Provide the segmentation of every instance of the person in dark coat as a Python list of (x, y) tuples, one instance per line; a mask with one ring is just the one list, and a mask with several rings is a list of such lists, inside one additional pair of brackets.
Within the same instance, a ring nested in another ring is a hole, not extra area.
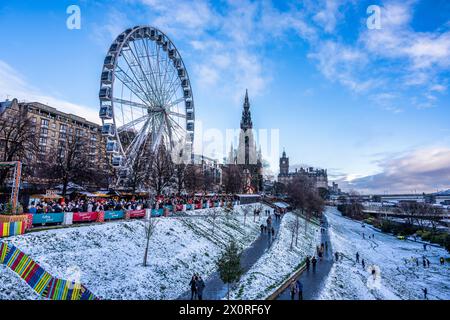
[(365, 261), (363, 258), (361, 261), (363, 269), (365, 269)]
[(315, 257), (314, 255), (311, 261), (313, 268), (314, 271), (316, 266), (317, 260)]
[(291, 300), (295, 300), (295, 296), (297, 292), (297, 287), (295, 281), (292, 281), (291, 286), (290, 284), (290, 288)]
[(446, 260), (442, 257), (440, 257), (440, 265), (444, 265), (445, 261)]
[(339, 259), (339, 253), (337, 252), (335, 252), (335, 258), (337, 262)]
[(427, 258), (426, 260), (426, 262), (428, 269), (430, 266), (430, 262)]
[(307, 256), (306, 261), (306, 266), (307, 270), (309, 270), (311, 261), (310, 262), (310, 258), (311, 257)]
[(196, 282), (196, 291), (197, 289), (198, 300), (202, 300), (203, 295), (203, 291), (205, 287), (205, 284), (201, 276), (198, 276), (198, 278)]
[(303, 286), (299, 279), (296, 282), (297, 291), (298, 295), (298, 300), (303, 300)]
[(191, 290), (191, 300), (193, 300), (197, 298), (197, 285), (196, 287), (197, 276), (194, 274), (191, 279), (190, 283), (189, 283)]
[(424, 294), (424, 299), (427, 300), (427, 295), (428, 293), (427, 288), (423, 288), (422, 290)]
[(357, 252), (356, 255), (356, 262), (359, 263), (359, 252)]

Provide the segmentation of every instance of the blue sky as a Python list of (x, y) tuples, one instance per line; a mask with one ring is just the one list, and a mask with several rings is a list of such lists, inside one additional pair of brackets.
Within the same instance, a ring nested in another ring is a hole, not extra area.
[[(279, 153), (285, 147), (292, 163), (328, 168), (330, 178), (336, 180), (346, 189), (355, 189), (365, 192), (413, 192), (432, 191), (450, 188), (449, 74), (450, 70), (450, 2), (445, 0), (413, 1), (347, 1), (343, 0), (297, 1), (214, 1), (136, 0), (94, 1), (33, 0), (11, 1), (0, 0), (0, 7), (0, 99), (16, 97), (20, 100), (36, 100), (97, 121), (99, 78), (104, 57), (112, 40), (127, 27), (143, 24), (157, 26), (175, 42), (190, 73), (196, 104), (196, 118), (206, 134), (211, 129), (225, 130), (238, 127), (245, 88), (249, 90), (254, 127), (258, 129), (279, 129)], [(73, 3), (81, 7), (81, 30), (66, 29), (66, 8)], [(369, 30), (366, 25), (368, 5), (378, 5), (381, 9), (381, 30)], [(277, 171), (277, 162), (274, 157), (271, 161), (273, 173)], [(224, 153), (230, 147), (223, 145)]]

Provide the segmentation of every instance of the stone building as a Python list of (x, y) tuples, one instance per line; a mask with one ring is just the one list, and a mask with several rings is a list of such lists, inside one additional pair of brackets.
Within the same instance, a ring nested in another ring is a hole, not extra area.
[(321, 188), (328, 189), (328, 178), (326, 169), (316, 169), (312, 167), (296, 169), (293, 173), (289, 171), (289, 158), (284, 150), (282, 156), (280, 159), (279, 165), (279, 169), (278, 182), (282, 183), (282, 184), (286, 185), (295, 177), (299, 175), (305, 175), (313, 180), (317, 188)]
[[(86, 145), (86, 149), (88, 153), (87, 158), (91, 167), (100, 170), (107, 170), (108, 167), (107, 156), (105, 152), (105, 143), (101, 133), (101, 126), (76, 115), (62, 112), (53, 107), (37, 102), (19, 102), (15, 99), (11, 101), (0, 102), (0, 118), (3, 126), (16, 125), (14, 120), (19, 114), (26, 117), (29, 121), (26, 124), (29, 129), (36, 139), (36, 149), (31, 155), (31, 148), (29, 154), (18, 159), (11, 159), (23, 161), (25, 166), (32, 167), (38, 167), (41, 161), (46, 161), (46, 157), (64, 156), (66, 147), (75, 137), (83, 139)], [(4, 159), (6, 141), (5, 130), (0, 130), (0, 158)], [(38, 177), (32, 175), (24, 177), (24, 181), (33, 184), (39, 184), (40, 181)]]

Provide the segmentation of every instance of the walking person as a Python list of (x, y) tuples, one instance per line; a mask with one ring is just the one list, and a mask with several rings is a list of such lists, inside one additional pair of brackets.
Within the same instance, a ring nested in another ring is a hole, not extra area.
[(298, 300), (303, 300), (303, 286), (301, 282), (300, 283), (300, 279), (297, 279), (296, 283), (298, 296)]
[(427, 300), (427, 296), (428, 292), (427, 288), (423, 288), (422, 290), (424, 294), (424, 299)]
[(295, 282), (293, 280), (290, 286), (290, 288), (291, 300), (295, 300), (296, 292), (297, 294), (297, 287)]
[(196, 282), (196, 287), (198, 298), (198, 300), (202, 300), (204, 288), (205, 288), (205, 284), (201, 276), (199, 276)]
[(196, 287), (197, 276), (194, 274), (191, 279), (190, 283), (189, 283), (191, 290), (191, 300), (195, 300), (197, 297), (197, 285)]
[(363, 269), (365, 269), (365, 261), (363, 258), (361, 261)]
[(273, 227), (271, 228), (272, 238), (276, 237), (275, 236), (275, 229)]
[(431, 267), (430, 266), (430, 262), (427, 258), (426, 260), (427, 268)]
[(315, 257), (314, 255), (311, 261), (313, 267), (313, 271), (315, 271), (317, 260)]
[(356, 262), (359, 263), (359, 252), (357, 252), (356, 255)]
[(335, 257), (336, 261), (339, 261), (339, 253), (337, 252), (335, 252)]
[(444, 257), (440, 257), (440, 265), (444, 265), (445, 262)]
[(307, 256), (306, 261), (306, 269), (309, 270), (311, 261), (310, 262), (310, 258), (311, 257)]

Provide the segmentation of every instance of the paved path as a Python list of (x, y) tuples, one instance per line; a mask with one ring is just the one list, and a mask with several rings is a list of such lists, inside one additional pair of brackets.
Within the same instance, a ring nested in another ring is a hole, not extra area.
[[(321, 291), (321, 289), (330, 271), (334, 261), (334, 258), (330, 241), (328, 233), (328, 227), (326, 228), (326, 232), (322, 234), (321, 242), (323, 243), (328, 242), (328, 248), (325, 252), (321, 261), (319, 258), (315, 270), (313, 270), (311, 263), (310, 269), (302, 272), (299, 278), (303, 286), (303, 300), (312, 300), (317, 299), (318, 295)], [(290, 287), (287, 287), (277, 298), (277, 300), (291, 300)], [(327, 226), (326, 219), (324, 215), (325, 227)]]
[[(247, 272), (273, 243), (271, 234), (265, 233), (261, 233), (259, 237), (253, 242), (251, 246), (243, 251), (241, 258), (241, 265), (244, 271)], [(227, 285), (222, 282), (218, 272), (214, 272), (205, 282), (205, 287), (203, 295), (203, 300), (219, 300), (226, 298), (227, 290)], [(272, 213), (272, 224), (275, 230), (275, 236), (277, 236), (279, 230), (280, 222), (275, 220), (275, 217)], [(189, 300), (191, 294), (189, 289), (177, 299), (180, 300)], [(261, 221), (264, 225), (268, 216), (261, 214)], [(187, 283), (185, 287), (189, 287)], [(253, 217), (249, 217), (251, 220)]]

